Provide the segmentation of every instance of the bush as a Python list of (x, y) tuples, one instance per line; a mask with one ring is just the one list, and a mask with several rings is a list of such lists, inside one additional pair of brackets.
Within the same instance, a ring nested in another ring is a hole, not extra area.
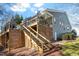
[(71, 33), (66, 33), (62, 35), (62, 39), (65, 40), (72, 40), (73, 38), (73, 34)]

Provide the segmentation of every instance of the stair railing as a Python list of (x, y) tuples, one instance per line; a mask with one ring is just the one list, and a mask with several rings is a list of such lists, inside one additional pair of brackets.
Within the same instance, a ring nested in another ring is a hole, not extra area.
[(33, 36), (42, 43), (45, 43), (41, 40), (36, 36), (28, 29), (23, 25), (24, 28)]
[(33, 29), (30, 27), (29, 27), (32, 31), (38, 35), (49, 43), (51, 42), (46, 38)]

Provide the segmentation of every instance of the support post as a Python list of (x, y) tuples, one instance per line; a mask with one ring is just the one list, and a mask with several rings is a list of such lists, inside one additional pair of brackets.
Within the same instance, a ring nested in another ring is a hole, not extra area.
[(57, 39), (57, 33), (55, 31), (55, 42)]

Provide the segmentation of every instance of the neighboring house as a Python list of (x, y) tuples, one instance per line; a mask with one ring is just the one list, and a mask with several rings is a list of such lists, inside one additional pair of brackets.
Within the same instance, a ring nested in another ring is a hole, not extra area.
[(0, 42), (3, 46), (4, 48), (8, 48), (12, 49), (22, 47), (25, 45), (25, 39), (24, 32), (21, 30), (17, 28), (17, 25), (14, 18), (13, 18), (5, 24), (2, 30), (2, 33), (0, 35), (0, 41), (2, 42)]
[(4, 32), (8, 30), (8, 29), (12, 29), (16, 28), (17, 25), (16, 22), (15, 23), (13, 16), (12, 19), (5, 24), (2, 30), (2, 32)]
[(55, 10), (51, 9), (47, 9), (42, 12), (40, 12), (40, 13), (29, 20), (27, 21), (28, 25), (26, 26), (31, 27), (35, 30), (40, 34), (51, 41), (54, 41), (52, 40), (56, 41), (58, 37), (59, 38), (63, 33), (71, 32), (71, 28), (72, 29), (68, 18), (66, 12)]

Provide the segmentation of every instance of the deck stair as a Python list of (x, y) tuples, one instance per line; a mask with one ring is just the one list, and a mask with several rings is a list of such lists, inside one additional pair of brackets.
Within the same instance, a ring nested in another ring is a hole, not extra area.
[[(28, 27), (25, 26), (24, 25), (21, 25), (22, 30), (25, 32), (28, 36), (30, 36), (34, 42), (36, 43), (39, 47), (43, 49), (43, 52), (45, 52), (48, 51), (52, 49), (53, 46), (50, 41), (44, 37), (42, 35), (33, 30), (31, 27), (28, 28)], [(36, 34), (33, 33), (36, 33)], [(36, 35), (37, 34), (37, 35)], [(30, 36), (31, 35), (31, 36)]]

